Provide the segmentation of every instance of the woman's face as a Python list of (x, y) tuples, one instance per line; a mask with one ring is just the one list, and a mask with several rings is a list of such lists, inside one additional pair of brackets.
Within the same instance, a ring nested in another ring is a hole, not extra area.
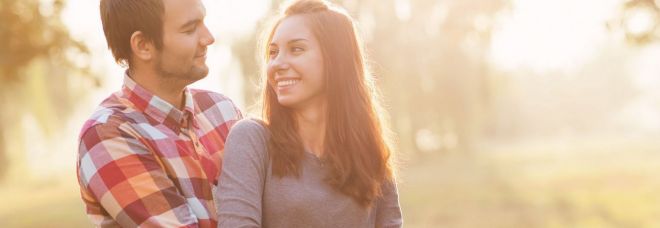
[(306, 18), (301, 15), (294, 15), (286, 18), (280, 22), (274, 33), (268, 49), (269, 57), (267, 68), (267, 72), (269, 85), (273, 88), (276, 93), (278, 101), (281, 105), (291, 108), (298, 109), (320, 104), (324, 101), (325, 97), (324, 84), (324, 73), (323, 59), (320, 45), (318, 41), (312, 33), (305, 22)]

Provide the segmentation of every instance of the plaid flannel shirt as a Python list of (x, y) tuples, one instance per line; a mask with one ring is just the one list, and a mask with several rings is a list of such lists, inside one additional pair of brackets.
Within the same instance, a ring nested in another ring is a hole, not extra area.
[(213, 193), (221, 167), (221, 162), (225, 139), (232, 125), (243, 116), (240, 111), (227, 97), (214, 92), (190, 89), (185, 89), (185, 109), (181, 111), (138, 85), (127, 75), (125, 75), (123, 88), (102, 102), (99, 108), (84, 125), (81, 131), (77, 167), (77, 172), (82, 198), (86, 206), (87, 214), (95, 225), (101, 227), (215, 227), (217, 223)]

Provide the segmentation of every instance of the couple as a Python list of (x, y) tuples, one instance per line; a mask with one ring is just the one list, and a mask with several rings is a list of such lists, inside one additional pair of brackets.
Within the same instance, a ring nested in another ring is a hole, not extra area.
[(390, 147), (386, 138), (387, 131), (380, 117), (373, 81), (368, 73), (361, 44), (352, 19), (345, 11), (322, 0), (295, 0), (287, 5), (266, 32), (261, 44), (264, 73), (262, 120), (245, 118), (230, 99), (217, 93), (186, 88), (192, 83), (206, 76), (209, 70), (205, 63), (207, 46), (215, 41), (204, 23), (205, 9), (200, 0), (101, 0), (100, 7), (104, 32), (109, 46), (117, 62), (127, 65), (123, 88), (102, 102), (99, 108), (85, 124), (81, 132), (77, 168), (82, 197), (89, 217), (96, 226), (109, 227), (400, 227), (402, 223), (397, 191), (390, 162)]

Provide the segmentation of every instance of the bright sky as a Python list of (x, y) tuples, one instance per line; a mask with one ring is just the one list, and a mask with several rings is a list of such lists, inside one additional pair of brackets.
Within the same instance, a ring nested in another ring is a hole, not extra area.
[[(630, 77), (638, 90), (637, 99), (623, 111), (621, 118), (624, 123), (651, 129), (660, 129), (660, 113), (657, 108), (660, 101), (660, 66), (657, 62), (660, 58), (660, 44), (652, 44), (639, 48), (627, 46), (622, 36), (617, 36), (615, 31), (608, 31), (607, 24), (621, 15), (619, 11), (623, 0), (552, 0), (513, 0), (513, 13), (502, 18), (503, 22), (493, 35), (490, 59), (497, 67), (510, 72), (519, 72), (523, 70), (531, 70), (537, 73), (558, 72), (578, 75), (581, 68), (602, 53), (602, 49), (625, 50), (619, 52), (630, 56), (624, 61), (611, 64), (626, 64), (627, 73), (619, 77)], [(628, 26), (635, 31), (648, 26), (649, 21), (642, 15), (629, 22)]]
[(595, 55), (597, 50), (607, 43), (611, 36), (607, 31), (606, 22), (611, 21), (621, 3), (621, 0), (582, 0), (578, 1), (570, 0), (513, 0), (513, 13), (502, 18), (504, 24), (495, 32), (492, 42), (491, 60), (498, 66), (506, 70), (512, 70), (526, 68), (539, 72), (551, 70), (571, 71), (582, 65), (587, 60)]

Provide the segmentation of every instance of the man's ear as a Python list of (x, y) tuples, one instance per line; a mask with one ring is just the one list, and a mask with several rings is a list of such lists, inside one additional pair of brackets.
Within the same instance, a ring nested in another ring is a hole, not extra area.
[(144, 34), (140, 31), (136, 31), (131, 35), (130, 42), (131, 48), (135, 58), (140, 59), (144, 61), (150, 61), (154, 55), (155, 47), (152, 41), (146, 38)]

